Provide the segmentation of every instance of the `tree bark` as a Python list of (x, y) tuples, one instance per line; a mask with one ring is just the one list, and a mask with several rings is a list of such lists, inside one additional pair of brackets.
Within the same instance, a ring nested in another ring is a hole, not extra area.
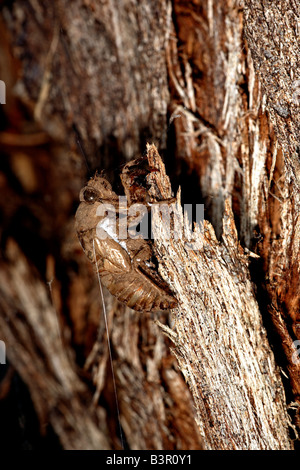
[[(42, 435), (46, 446), (59, 445), (66, 449), (291, 449), (299, 421), (300, 361), (295, 361), (295, 340), (299, 339), (299, 210), (300, 188), (299, 153), (298, 44), (299, 8), (294, 1), (226, 1), (134, 0), (111, 1), (74, 0), (71, 10), (65, 0), (41, 3), (17, 0), (11, 4), (2, 3), (0, 71), (8, 92), (0, 136), (3, 158), (0, 169), (2, 229), (2, 260), (0, 270), (0, 340), (5, 341), (10, 368), (0, 390), (4, 407), (14, 388), (13, 374), (27, 386), (40, 425), (29, 437), (29, 446), (35, 449), (37, 435)], [(155, 143), (165, 163), (169, 179), (154, 146), (147, 146), (148, 158), (159, 167), (152, 190), (159, 187), (162, 198), (171, 197), (171, 186), (179, 201), (175, 215), (176, 227), (184, 227), (180, 203), (205, 203), (204, 230), (194, 229), (201, 250), (188, 250), (183, 240), (168, 240), (162, 220), (156, 217), (157, 237), (155, 247), (161, 273), (180, 303), (170, 315), (138, 314), (120, 304), (104, 291), (113, 363), (112, 373), (97, 278), (81, 249), (73, 227), (79, 191), (92, 171), (104, 169), (117, 190), (119, 166), (144, 152), (148, 141)], [(14, 449), (19, 445), (8, 435), (7, 444)], [(76, 141), (86, 154), (88, 172)], [(22, 410), (28, 422), (35, 411)], [(49, 438), (54, 433), (60, 444)], [(114, 380), (118, 398), (116, 406)]]
[(245, 32), (266, 101), (269, 118), (275, 129), (279, 147), (282, 153), (279, 158), (284, 160), (280, 164), (281, 174), (277, 173), (277, 150), (273, 156), (273, 171), (268, 183), (269, 193), (274, 199), (277, 193), (278, 199), (269, 204), (272, 224), (272, 213), (277, 212), (275, 231), (262, 220), (265, 225), (266, 239), (262, 245), (262, 250), (268, 276), (267, 289), (270, 299), (269, 311), (280, 338), (288, 361), (287, 365), (295, 399), (299, 401), (300, 385), (300, 361), (293, 361), (293, 341), (300, 338), (299, 320), (300, 310), (299, 268), (300, 244), (300, 170), (299, 141), (300, 134), (299, 65), (299, 28), (300, 8), (297, 3), (288, 1), (271, 3), (267, 2), (258, 2), (255, 6), (251, 1), (246, 3)]

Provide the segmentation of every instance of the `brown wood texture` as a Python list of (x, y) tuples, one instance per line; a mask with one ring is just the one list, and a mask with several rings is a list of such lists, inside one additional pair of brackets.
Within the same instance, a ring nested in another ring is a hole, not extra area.
[[(1, 2), (0, 78), (6, 82), (6, 105), (1, 105), (2, 121), (0, 131), (1, 159), (0, 167), (1, 253), (0, 278), (0, 340), (5, 341), (9, 366), (0, 386), (0, 409), (8, 423), (18, 387), (27, 392), (17, 398), (19, 417), (26, 426), (21, 433), (16, 425), (3, 441), (12, 448), (61, 447), (65, 449), (122, 449), (112, 375), (98, 281), (76, 238), (74, 220), (80, 189), (94, 170), (103, 171), (118, 193), (120, 165), (144, 153), (148, 142), (155, 144), (166, 166), (167, 173), (154, 147), (148, 147), (148, 155), (162, 171), (153, 178), (152, 192), (167, 197), (180, 186), (182, 203), (205, 203), (205, 224), (201, 251), (187, 250), (183, 243), (159, 238), (155, 243), (161, 275), (174, 291), (180, 305), (170, 314), (138, 314), (118, 303), (108, 292), (104, 292), (124, 446), (133, 449), (292, 449), (299, 422), (299, 362), (293, 362), (294, 341), (299, 339), (299, 141), (299, 6), (294, 1), (176, 0), (102, 0), (74, 0), (71, 8), (67, 0)], [(75, 138), (79, 136), (87, 157), (88, 171)], [(164, 233), (164, 226), (157, 217), (157, 233)], [(179, 212), (176, 220), (180, 227), (184, 223)], [(27, 424), (37, 422), (33, 430)]]

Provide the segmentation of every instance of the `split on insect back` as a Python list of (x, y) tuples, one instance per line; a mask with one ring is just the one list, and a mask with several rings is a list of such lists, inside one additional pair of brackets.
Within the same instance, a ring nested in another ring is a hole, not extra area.
[[(87, 184), (80, 192), (80, 204), (76, 213), (76, 230), (83, 249), (90, 261), (94, 264), (103, 284), (117, 299), (136, 311), (158, 311), (175, 308), (178, 304), (169, 287), (159, 274), (157, 260), (154, 254), (152, 242), (148, 232), (148, 215), (153, 210), (158, 209), (170, 214), (168, 206), (175, 203), (174, 198), (155, 197), (153, 191), (153, 175), (161, 170), (149, 159), (149, 153), (154, 151), (158, 154), (154, 145), (148, 145), (147, 156), (131, 161), (123, 167), (120, 177), (124, 188), (125, 196), (118, 196), (113, 190), (111, 185), (106, 178), (97, 174), (89, 180)], [(162, 195), (164, 189), (157, 187), (156, 193)]]

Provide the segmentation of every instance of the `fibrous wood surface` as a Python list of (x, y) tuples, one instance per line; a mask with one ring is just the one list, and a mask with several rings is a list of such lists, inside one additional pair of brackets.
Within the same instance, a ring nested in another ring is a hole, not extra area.
[[(280, 377), (267, 339), (249, 275), (247, 257), (239, 244), (230, 203), (226, 200), (223, 221), (222, 241), (218, 242), (212, 227), (208, 222), (204, 222), (202, 230), (198, 224), (195, 230), (194, 245), (197, 249), (191, 249), (190, 244), (182, 238), (177, 240), (170, 237), (165, 223), (158, 216), (156, 222), (155, 245), (158, 256), (162, 263), (161, 272), (173, 289), (180, 306), (172, 311), (174, 329), (163, 328), (174, 344), (172, 349), (193, 394), (197, 410), (197, 420), (206, 449), (289, 449), (290, 445), (287, 429), (287, 416), (284, 393)], [(177, 210), (174, 215), (174, 226), (177, 231), (187, 223), (182, 212), (182, 208), (178, 199)], [(154, 148), (149, 146), (150, 160), (157, 168), (159, 160)], [(162, 179), (160, 186), (168, 188), (167, 177), (162, 169), (162, 174), (153, 176)], [(171, 195), (166, 191), (162, 197), (167, 198)]]
[[(264, 228), (265, 239), (262, 243), (261, 251), (268, 274), (267, 290), (270, 296), (270, 311), (273, 321), (281, 340), (287, 359), (294, 397), (298, 400), (300, 391), (300, 362), (292, 360), (295, 349), (292, 342), (300, 339), (299, 321), (300, 317), (300, 269), (299, 265), (300, 255), (300, 157), (299, 153), (300, 121), (299, 29), (300, 11), (299, 3), (292, 1), (275, 2), (263, 1), (257, 2), (245, 1), (245, 33), (261, 85), (270, 120), (274, 126), (281, 154), (277, 150), (277, 142), (272, 157), (272, 170), (269, 181), (265, 183), (265, 189), (273, 197), (273, 201), (265, 200), (263, 209), (260, 214), (260, 223)], [(266, 217), (269, 212), (271, 221), (267, 224)], [(277, 168), (280, 164), (281, 173)]]

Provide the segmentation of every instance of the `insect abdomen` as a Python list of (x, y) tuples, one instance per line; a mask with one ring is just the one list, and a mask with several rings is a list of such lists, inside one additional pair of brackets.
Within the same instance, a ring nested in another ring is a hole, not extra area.
[(101, 273), (101, 279), (103, 283), (111, 293), (118, 298), (118, 300), (124, 303), (131, 308), (138, 311), (158, 311), (176, 307), (177, 302), (173, 297), (165, 293), (146, 279), (139, 273), (134, 270), (126, 275), (126, 280), (124, 280), (124, 275), (113, 274), (104, 272)]

